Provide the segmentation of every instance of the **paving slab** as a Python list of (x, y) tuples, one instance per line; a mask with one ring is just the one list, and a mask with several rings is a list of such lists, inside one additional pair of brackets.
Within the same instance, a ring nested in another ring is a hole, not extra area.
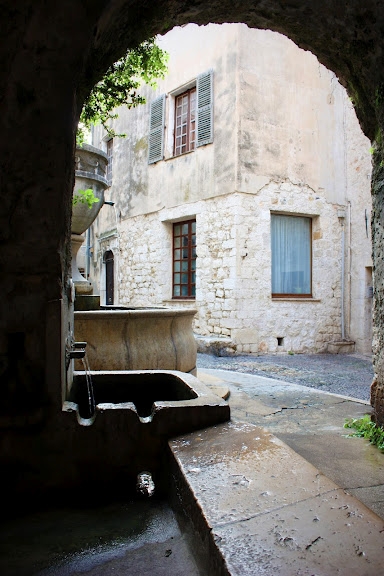
[(259, 376), (222, 370), (200, 369), (197, 377), (210, 386), (228, 386), (232, 421), (247, 422), (263, 427), (283, 441), (340, 487), (359, 498), (363, 503), (384, 519), (384, 454), (364, 439), (347, 437), (351, 431), (343, 427), (346, 418), (358, 418), (367, 413), (371, 413), (369, 402), (340, 395), (333, 394), (296, 384)]
[(321, 576), (371, 576), (383, 573), (384, 559), (384, 521), (358, 500), (343, 490), (279, 439), (264, 429), (251, 424), (233, 421), (172, 440), (170, 444), (174, 456), (194, 497), (197, 501), (216, 545), (224, 558), (226, 570), (219, 573), (235, 576), (255, 576), (259, 575), (290, 576), (312, 575)]

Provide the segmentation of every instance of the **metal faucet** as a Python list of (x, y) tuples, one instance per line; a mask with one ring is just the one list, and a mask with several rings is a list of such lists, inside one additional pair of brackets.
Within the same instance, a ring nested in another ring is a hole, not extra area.
[(86, 351), (85, 349), (72, 349), (74, 350), (70, 350), (68, 355), (69, 359), (80, 359), (85, 357)]
[(71, 359), (80, 359), (85, 357), (86, 352), (85, 347), (86, 349), (87, 342), (75, 342), (73, 338), (73, 334), (71, 332), (67, 339), (66, 346), (66, 364), (68, 369)]
[(70, 349), (69, 352), (69, 358), (71, 359), (75, 359), (84, 358), (86, 353), (85, 347), (86, 349), (87, 342), (73, 342), (71, 351)]

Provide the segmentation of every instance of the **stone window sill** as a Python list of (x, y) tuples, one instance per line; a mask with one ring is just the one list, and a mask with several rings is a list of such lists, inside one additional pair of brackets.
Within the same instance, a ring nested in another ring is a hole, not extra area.
[(182, 303), (190, 303), (195, 305), (196, 304), (196, 300), (194, 299), (182, 299), (178, 298), (180, 299), (173, 299), (163, 300), (163, 303), (166, 304), (176, 304), (181, 302)]
[(287, 302), (321, 302), (321, 299), (313, 298), (300, 298), (288, 297), (286, 298), (282, 297), (280, 298), (272, 298), (270, 299), (274, 302), (282, 302), (280, 301)]

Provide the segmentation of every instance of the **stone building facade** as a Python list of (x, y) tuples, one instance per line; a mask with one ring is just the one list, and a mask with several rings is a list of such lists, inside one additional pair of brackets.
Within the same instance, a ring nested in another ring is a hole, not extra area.
[[(287, 38), (274, 32), (250, 29), (243, 24), (208, 25), (202, 28), (192, 24), (174, 29), (159, 40), (170, 55), (168, 76), (154, 90), (144, 89), (148, 103), (131, 110), (121, 109), (112, 127), (128, 136), (109, 141), (100, 128), (94, 129), (93, 144), (110, 152), (112, 181), (107, 198), (114, 206), (105, 205), (91, 231), (89, 272), (103, 303), (130, 306), (169, 306), (197, 308), (194, 330), (204, 343), (223, 348), (223, 352), (250, 353), (348, 351), (371, 354), (372, 336), (371, 198), (370, 193), (371, 162), (370, 143), (361, 130), (349, 98), (333, 73), (320, 64), (312, 53), (301, 50)], [(175, 240), (177, 225), (187, 224), (195, 242), (186, 258), (189, 268), (186, 287), (180, 279)], [(177, 149), (178, 108), (184, 100), (188, 104), (186, 135), (192, 150)], [(200, 80), (209, 84), (206, 94), (200, 89)], [(282, 254), (286, 244), (293, 245), (292, 253)], [(199, 99), (207, 104), (200, 111)], [(196, 118), (188, 117), (194, 109)]]

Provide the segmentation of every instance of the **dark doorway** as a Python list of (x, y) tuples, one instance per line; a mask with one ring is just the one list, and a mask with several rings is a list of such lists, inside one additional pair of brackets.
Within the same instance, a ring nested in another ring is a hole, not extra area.
[(104, 257), (105, 266), (106, 282), (106, 305), (114, 305), (114, 257), (113, 252), (109, 250), (105, 252)]

